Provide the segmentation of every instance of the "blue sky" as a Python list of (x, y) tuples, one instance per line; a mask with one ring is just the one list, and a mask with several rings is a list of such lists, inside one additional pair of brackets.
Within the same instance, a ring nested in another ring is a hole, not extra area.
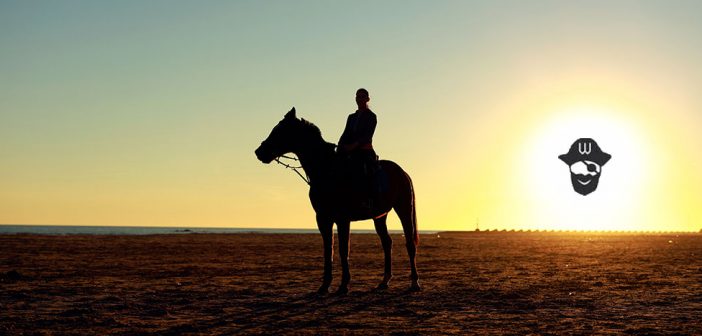
[[(693, 208), (700, 196), (689, 187), (702, 185), (694, 170), (701, 166), (694, 147), (701, 143), (698, 88), (702, 85), (702, 23), (697, 17), (702, 5), (694, 1), (440, 1), (328, 2), (314, 1), (149, 1), (36, 1), (1, 1), (0, 6), (0, 119), (0, 153), (3, 158), (0, 199), (0, 223), (300, 227), (315, 227), (304, 187), (284, 170), (257, 163), (252, 151), (291, 106), (296, 106), (300, 115), (318, 124), (327, 140), (335, 142), (342, 130), (346, 114), (354, 111), (353, 94), (358, 87), (368, 87), (379, 122), (375, 143), (380, 156), (400, 162), (414, 177), (427, 228), (462, 228), (480, 217), (487, 227), (554, 227), (560, 219), (516, 209), (514, 219), (499, 214), (516, 203), (535, 202), (524, 190), (512, 190), (495, 171), (505, 172), (522, 154), (517, 149), (539, 129), (572, 108), (566, 104), (604, 104), (614, 119), (634, 120), (623, 123), (663, 147), (662, 153), (676, 153), (669, 159), (650, 151), (651, 160), (672, 162), (659, 168), (688, 182), (656, 182), (658, 194), (674, 194), (687, 206), (661, 210), (660, 218), (669, 218), (669, 212), (700, 219)], [(623, 228), (651, 228), (655, 225), (630, 223)], [(516, 218), (525, 218), (530, 224), (516, 224)], [(646, 203), (631, 203), (631, 212)], [(679, 229), (698, 224), (676, 224)], [(538, 203), (552, 196), (540, 195)]]

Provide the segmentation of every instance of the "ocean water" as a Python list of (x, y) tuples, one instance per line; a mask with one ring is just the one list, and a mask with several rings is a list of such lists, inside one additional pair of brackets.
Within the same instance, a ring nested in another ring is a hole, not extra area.
[[(90, 235), (140, 235), (163, 234), (217, 233), (251, 233), (274, 234), (317, 234), (320, 232), (316, 229), (285, 229), (263, 228), (211, 228), (189, 227), (147, 227), (125, 226), (89, 226), (67, 225), (4, 225), (0, 224), (0, 234), (32, 234), (55, 235), (87, 234)], [(352, 233), (375, 233), (375, 230), (352, 230)], [(390, 233), (399, 234), (403, 232), (400, 230), (389, 230)], [(435, 232), (423, 231), (419, 233), (433, 233)]]

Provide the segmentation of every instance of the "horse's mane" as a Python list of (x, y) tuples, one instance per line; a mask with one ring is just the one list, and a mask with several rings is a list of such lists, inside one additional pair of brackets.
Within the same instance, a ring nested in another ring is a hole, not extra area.
[(304, 119), (300, 119), (302, 127), (305, 131), (305, 132), (309, 133), (315, 137), (316, 138), (322, 138), (322, 135), (320, 129), (314, 124)]
[(311, 139), (318, 140), (324, 144), (327, 150), (333, 151), (336, 146), (335, 144), (327, 142), (323, 139), (322, 134), (319, 128), (314, 124), (304, 119), (300, 119), (301, 123), (303, 129), (306, 134), (309, 134)]

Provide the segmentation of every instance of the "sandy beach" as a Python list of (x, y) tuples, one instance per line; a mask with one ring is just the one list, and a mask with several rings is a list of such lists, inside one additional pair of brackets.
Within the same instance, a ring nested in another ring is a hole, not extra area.
[[(382, 278), (383, 260), (379, 239), (373, 234), (352, 234), (351, 259), (351, 292), (345, 296), (316, 296), (322, 272), (321, 236), (310, 234), (184, 234), (135, 236), (49, 235), (0, 235), (0, 335), (51, 335), (310, 334), (570, 334), (613, 333), (636, 334), (702, 334), (702, 234), (637, 235), (542, 233), (443, 233), (421, 236), (418, 263), (422, 292), (407, 293), (409, 270), (402, 237), (394, 235), (394, 277), (389, 290), (373, 290)], [(336, 257), (333, 288), (340, 282), (340, 268)]]

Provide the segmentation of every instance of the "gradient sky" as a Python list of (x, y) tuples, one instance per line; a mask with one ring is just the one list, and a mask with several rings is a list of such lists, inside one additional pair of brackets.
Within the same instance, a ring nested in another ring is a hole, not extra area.
[[(700, 1), (69, 1), (0, 1), (0, 223), (162, 226), (316, 228), (305, 185), (292, 173), (277, 165), (263, 165), (252, 152), (293, 105), (301, 116), (318, 125), (327, 141), (337, 142), (347, 115), (355, 110), (354, 95), (358, 87), (368, 88), (379, 123), (373, 143), (380, 156), (398, 162), (414, 178), (420, 230), (472, 230), (479, 221), (481, 229), (573, 229), (697, 231), (702, 227), (702, 94), (702, 22)], [(578, 137), (592, 137), (614, 158), (604, 167), (598, 190), (584, 198), (571, 190), (568, 167), (558, 159)], [(353, 228), (372, 228), (372, 221), (354, 223)], [(400, 229), (395, 215), (390, 215), (389, 228)]]

